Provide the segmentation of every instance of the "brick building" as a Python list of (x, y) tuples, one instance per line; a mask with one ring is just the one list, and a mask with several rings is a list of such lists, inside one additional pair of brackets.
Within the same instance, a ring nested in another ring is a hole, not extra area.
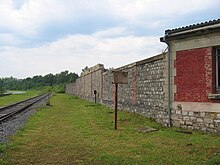
[(220, 20), (215, 20), (207, 22), (175, 29), (165, 31), (165, 36), (160, 38), (161, 42), (165, 42), (168, 46), (168, 61), (167, 65), (168, 69), (168, 75), (167, 80), (168, 84), (168, 103), (170, 103), (168, 110), (170, 117), (170, 124), (186, 128), (197, 129), (207, 131), (220, 131), (220, 59)]
[[(191, 129), (213, 132), (220, 132), (220, 19), (212, 21), (165, 31), (165, 36), (160, 38), (160, 42), (165, 42), (168, 46), (168, 52), (140, 61), (114, 69), (114, 71), (123, 71), (128, 72), (128, 84), (120, 84), (118, 93), (119, 99), (119, 108), (138, 113), (156, 120), (156, 121), (169, 127), (174, 126)], [(66, 90), (67, 93), (76, 95), (88, 100), (94, 101), (94, 90), (97, 90), (97, 101), (108, 106), (113, 106), (113, 95), (114, 93), (112, 81), (112, 72), (105, 69), (103, 65), (99, 64), (84, 71), (76, 82), (67, 85)]]

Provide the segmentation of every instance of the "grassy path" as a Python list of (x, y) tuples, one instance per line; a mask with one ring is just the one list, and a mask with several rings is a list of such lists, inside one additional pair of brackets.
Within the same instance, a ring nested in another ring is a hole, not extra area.
[[(81, 164), (154, 164), (165, 164), (169, 165), (176, 164), (211, 164), (220, 161), (219, 155), (220, 149), (220, 137), (218, 136), (197, 133), (189, 134), (184, 134), (175, 132), (175, 128), (170, 129), (162, 127), (158, 124), (140, 116), (125, 112), (119, 112), (118, 117), (118, 131), (113, 130), (113, 115), (112, 110), (99, 105), (95, 105), (82, 100), (73, 98), (69, 99), (69, 95), (56, 95), (51, 100), (52, 107), (42, 109), (29, 120), (24, 129), (19, 131), (16, 136), (12, 137), (12, 141), (3, 151), (4, 155), (2, 164)], [(158, 131), (149, 133), (144, 133), (134, 130), (145, 126), (150, 126), (159, 129)]]

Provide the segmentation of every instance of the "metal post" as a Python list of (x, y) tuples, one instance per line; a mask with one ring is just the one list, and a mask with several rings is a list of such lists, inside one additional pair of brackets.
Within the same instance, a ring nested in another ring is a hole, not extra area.
[(117, 97), (118, 89), (118, 85), (116, 82), (115, 84), (114, 88), (115, 86), (114, 93), (114, 129), (117, 129)]

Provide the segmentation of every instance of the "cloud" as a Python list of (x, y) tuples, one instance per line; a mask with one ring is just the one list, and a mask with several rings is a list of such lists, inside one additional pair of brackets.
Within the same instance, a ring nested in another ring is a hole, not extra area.
[[(104, 63), (107, 68), (112, 67), (117, 67), (142, 59), (161, 53), (164, 48), (164, 45), (160, 44), (158, 37), (149, 37), (125, 36), (121, 37), (109, 38), (97, 35), (97, 33), (90, 35), (73, 35), (67, 36), (61, 39), (51, 43), (35, 48), (20, 48), (10, 47), (4, 48), (1, 55), (3, 59), (7, 59), (10, 64), (9, 71), (7, 70), (4, 71), (5, 75), (1, 76), (18, 75), (22, 77), (32, 76), (38, 74), (56, 73), (66, 69), (75, 72), (80, 73), (82, 68), (86, 66), (92, 66), (98, 63)], [(0, 65), (4, 67), (4, 61), (0, 61)], [(102, 34), (107, 32), (101, 32), (99, 33)]]
[[(39, 34), (44, 27), (46, 25), (52, 23), (50, 22), (55, 22), (58, 24), (64, 21), (68, 21), (66, 20), (70, 17), (66, 17), (67, 11), (66, 13), (66, 8), (65, 3), (61, 2), (61, 3), (57, 0), (50, 0), (46, 1), (42, 0), (25, 0), (19, 3), (20, 6), (21, 7), (17, 8), (15, 7), (19, 4), (15, 1), (10, 0), (0, 1), (0, 12), (1, 10), (0, 19), (0, 27), (7, 28), (9, 32), (19, 33), (19, 35), (27, 36), (30, 35), (35, 36)], [(75, 16), (71, 15), (72, 19)]]
[(14, 35), (9, 33), (5, 33), (1, 34), (0, 32), (0, 39), (1, 37), (0, 44), (1, 46), (5, 46), (8, 45), (14, 46), (26, 43), (23, 41), (25, 40), (22, 40)]
[(190, 20), (192, 14), (197, 13), (200, 17), (200, 13), (204, 12), (203, 16), (220, 5), (219, 0), (187, 0), (183, 1), (169, 0), (164, 1), (158, 0), (88, 0), (21, 0), (0, 0), (0, 56), (1, 76), (10, 76), (21, 77), (32, 76), (36, 74), (46, 74), (50, 72), (59, 72), (66, 69), (80, 73), (81, 69), (88, 65), (91, 66), (101, 62), (107, 67), (116, 67), (161, 53), (166, 45), (159, 42), (159, 35), (163, 35), (166, 28), (174, 25), (178, 27), (176, 21), (182, 20), (182, 18), (187, 18), (187, 24), (191, 24)]
[[(108, 22), (113, 22), (112, 27), (113, 29), (115, 21), (123, 26), (128, 25), (132, 26), (147, 26), (152, 28), (159, 27), (161, 22), (161, 18), (167, 19), (179, 16), (185, 14), (200, 11), (211, 6), (219, 5), (220, 3), (218, 0), (187, 0), (183, 1), (169, 0), (164, 1), (156, 0), (107, 0), (103, 1), (95, 0), (87, 1), (89, 0), (66, 0), (62, 1), (58, 0), (18, 0), (5, 0), (0, 2), (0, 27), (21, 35), (27, 36), (30, 35), (34, 36), (38, 35), (44, 31), (44, 29), (48, 31), (47, 27), (52, 29), (59, 27), (63, 28), (67, 25), (72, 27), (74, 32), (74, 27), (76, 27), (80, 30), (77, 25), (84, 22), (92, 24), (99, 24), (103, 27), (103, 24), (100, 24), (99, 20), (105, 22), (104, 24), (108, 24)], [(85, 27), (80, 28), (85, 30)], [(91, 26), (87, 28), (93, 28)]]

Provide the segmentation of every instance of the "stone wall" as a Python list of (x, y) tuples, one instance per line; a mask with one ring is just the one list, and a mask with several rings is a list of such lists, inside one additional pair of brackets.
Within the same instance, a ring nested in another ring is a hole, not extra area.
[[(155, 119), (159, 123), (167, 125), (168, 121), (168, 112), (167, 108), (168, 104), (167, 79), (167, 54), (162, 54), (157, 56), (130, 64), (113, 70), (116, 71), (123, 71), (128, 72), (128, 84), (119, 84), (118, 89), (118, 108), (143, 115), (147, 117)], [(175, 126), (188, 129), (199, 130), (209, 132), (220, 132), (220, 120), (219, 103), (211, 102), (213, 103), (205, 102), (192, 102), (193, 98), (186, 101), (175, 101), (173, 96), (171, 96), (172, 101), (171, 118), (172, 125)], [(94, 96), (91, 92), (96, 89), (98, 93), (98, 102), (113, 108), (114, 102), (114, 92), (113, 75), (111, 70), (106, 71), (103, 66), (98, 65), (98, 66), (93, 67), (81, 74), (80, 78), (74, 83), (67, 85), (66, 92), (94, 102)], [(178, 87), (175, 83), (181, 83), (179, 82), (175, 82), (174, 79), (178, 80), (177, 77), (173, 77), (172, 79), (171, 88), (173, 90), (178, 94)], [(172, 72), (176, 76), (184, 71), (182, 69), (177, 72)], [(183, 65), (175, 66), (175, 69)], [(172, 88), (174, 84), (176, 88)], [(193, 95), (187, 97), (191, 98)]]
[[(113, 70), (116, 71), (123, 71), (128, 72), (128, 84), (118, 84), (118, 105), (119, 109), (121, 109), (140, 114), (154, 119), (158, 122), (166, 125), (167, 121), (167, 113), (165, 99), (165, 59), (166, 54), (162, 54), (156, 56), (121, 67)], [(94, 89), (97, 93), (98, 102), (108, 106), (113, 107), (114, 103), (113, 97), (114, 93), (114, 84), (111, 83), (113, 79), (111, 70), (106, 71), (103, 65), (100, 64), (88, 69), (83, 72), (78, 80), (74, 83), (67, 85), (66, 90), (67, 93), (79, 96), (90, 101), (94, 101)]]
[(173, 124), (178, 127), (195, 130), (199, 130), (207, 132), (220, 132), (220, 113), (214, 112), (204, 112), (206, 111), (201, 112), (177, 110), (172, 110), (172, 116)]

